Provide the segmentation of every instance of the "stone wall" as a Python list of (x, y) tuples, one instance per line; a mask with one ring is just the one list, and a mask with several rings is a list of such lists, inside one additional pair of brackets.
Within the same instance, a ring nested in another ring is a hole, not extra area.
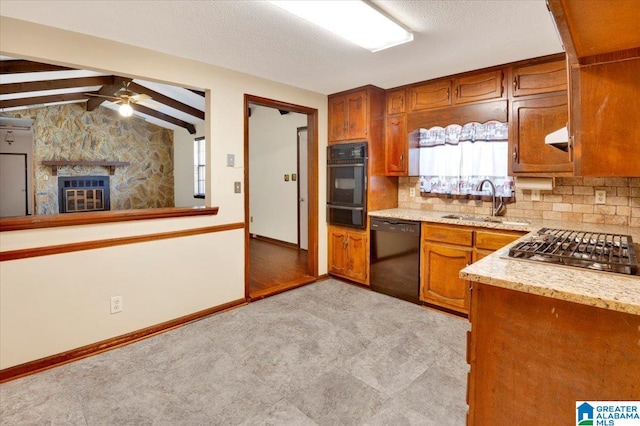
[[(640, 178), (557, 178), (553, 191), (541, 191), (541, 201), (531, 201), (531, 192), (519, 190), (516, 183), (516, 202), (507, 205), (506, 216), (516, 217), (584, 222), (591, 223), (623, 225), (640, 227)], [(460, 200), (432, 197), (420, 197), (419, 192), (419, 177), (399, 178), (399, 208), (406, 208), (489, 215), (491, 202)], [(595, 204), (595, 190), (606, 190), (607, 197), (604, 205)], [(409, 188), (416, 188), (416, 197), (409, 197)]]
[[(6, 112), (4, 116), (34, 119), (34, 151), (36, 198), (35, 203), (35, 214), (58, 214), (58, 196), (57, 177), (52, 175), (51, 167), (42, 166), (41, 161), (48, 160), (124, 161), (132, 163), (127, 167), (116, 167), (114, 175), (110, 177), (111, 210), (174, 207), (173, 146), (173, 131), (151, 124), (140, 118), (135, 117), (123, 118), (117, 112), (101, 106), (88, 113), (84, 104), (67, 104), (54, 106)], [(58, 176), (109, 175), (109, 169), (102, 167), (63, 166), (58, 169)]]

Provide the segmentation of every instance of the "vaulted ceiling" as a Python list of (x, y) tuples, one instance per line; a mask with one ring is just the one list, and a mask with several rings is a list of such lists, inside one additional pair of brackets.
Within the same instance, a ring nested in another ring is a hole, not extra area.
[(68, 103), (85, 103), (88, 112), (100, 106), (118, 110), (119, 105), (104, 97), (120, 93), (126, 87), (130, 95), (142, 94), (151, 97), (142, 103), (131, 103), (135, 115), (157, 125), (175, 130), (182, 128), (192, 134), (196, 133), (196, 125), (204, 122), (205, 101), (203, 92), (136, 79), (129, 79), (117, 76), (6, 57), (0, 57), (0, 112), (33, 107), (47, 106)]

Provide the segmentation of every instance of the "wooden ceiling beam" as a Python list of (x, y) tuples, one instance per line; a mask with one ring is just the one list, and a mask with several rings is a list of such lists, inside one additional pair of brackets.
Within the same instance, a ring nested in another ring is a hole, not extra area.
[(153, 100), (170, 107), (195, 117), (204, 120), (205, 118), (205, 113), (196, 108), (178, 101), (177, 100), (145, 87), (134, 82), (129, 83), (129, 90), (135, 93), (149, 95)]
[(75, 69), (66, 67), (30, 61), (24, 60), (7, 60), (5, 61), (0, 61), (0, 74), (6, 74), (23, 73), (34, 72), (57, 71), (62, 71), (75, 70)]
[(81, 87), (92, 86), (102, 86), (111, 83), (113, 80), (113, 76), (98, 76), (94, 77), (89, 77), (73, 78), (53, 80), (26, 82), (4, 84), (0, 85), (0, 94), (3, 95), (19, 93), (41, 91)]
[(130, 103), (132, 109), (139, 112), (153, 117), (158, 119), (175, 125), (184, 128), (191, 134), (195, 134), (196, 132), (195, 125), (184, 121), (174, 117), (152, 109), (136, 103)]
[(44, 104), (69, 101), (79, 101), (86, 100), (87, 96), (82, 93), (69, 93), (67, 94), (63, 94), (42, 96), (25, 98), (2, 100), (0, 102), (0, 108), (6, 108), (26, 106), (30, 106), (35, 107)]
[[(131, 82), (131, 79), (124, 78), (116, 76), (111, 76), (111, 81), (109, 84), (105, 84), (96, 94), (107, 96), (113, 96), (119, 90), (123, 88), (123, 82)], [(107, 99), (98, 97), (92, 97), (87, 103), (87, 111), (93, 111)]]

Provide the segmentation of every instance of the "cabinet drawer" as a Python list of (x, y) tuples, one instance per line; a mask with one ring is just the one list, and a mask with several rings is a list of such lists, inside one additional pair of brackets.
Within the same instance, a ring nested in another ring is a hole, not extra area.
[(466, 246), (473, 246), (473, 229), (457, 228), (441, 226), (425, 225), (424, 226), (422, 231), (423, 239), (431, 241), (440, 242), (457, 245)]
[(490, 250), (497, 250), (516, 240), (521, 236), (526, 234), (522, 233), (494, 232), (478, 230), (476, 233), (475, 247), (479, 249)]

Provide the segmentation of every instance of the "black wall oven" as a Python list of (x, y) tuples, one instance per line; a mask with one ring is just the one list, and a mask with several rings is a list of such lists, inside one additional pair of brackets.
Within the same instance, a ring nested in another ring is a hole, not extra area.
[(332, 145), (327, 148), (327, 221), (331, 224), (364, 229), (366, 225), (367, 163), (367, 142)]

